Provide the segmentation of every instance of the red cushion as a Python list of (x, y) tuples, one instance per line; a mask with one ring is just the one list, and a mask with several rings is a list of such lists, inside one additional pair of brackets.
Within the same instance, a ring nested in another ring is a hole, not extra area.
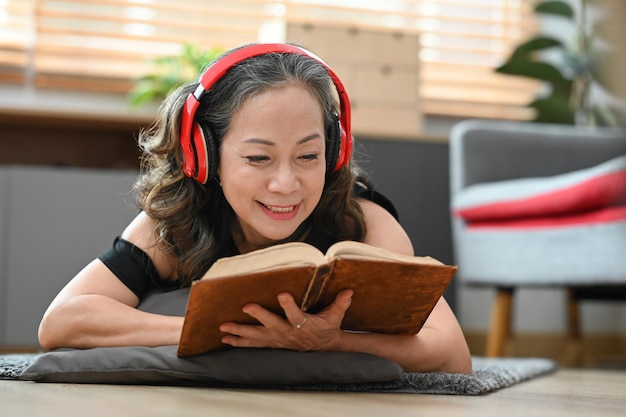
[(500, 229), (504, 228), (513, 229), (528, 229), (549, 228), (570, 227), (579, 225), (600, 224), (604, 224), (618, 222), (626, 222), (626, 206), (611, 207), (564, 216), (540, 217), (534, 217), (506, 220), (478, 221), (468, 223), (468, 229)]
[(588, 211), (598, 210), (610, 206), (626, 204), (626, 156), (613, 159), (595, 167), (547, 178), (528, 178), (473, 185), (460, 192), (453, 202), (453, 214), (469, 222), (479, 222), (543, 217), (566, 216)]

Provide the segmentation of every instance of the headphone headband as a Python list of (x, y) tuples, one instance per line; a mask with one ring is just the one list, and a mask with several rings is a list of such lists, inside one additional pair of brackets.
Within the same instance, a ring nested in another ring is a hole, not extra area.
[(320, 58), (308, 50), (291, 44), (271, 43), (248, 45), (232, 51), (210, 65), (200, 76), (198, 80), (199, 84), (195, 91), (188, 95), (182, 113), (180, 136), (180, 142), (183, 152), (183, 170), (186, 175), (194, 178), (203, 184), (208, 181), (209, 173), (209, 161), (207, 155), (202, 158), (198, 156), (198, 145), (194, 143), (193, 137), (194, 133), (194, 120), (196, 112), (200, 104), (200, 98), (207, 91), (233, 67), (246, 60), (254, 57), (272, 53), (282, 53), (302, 55), (311, 58), (323, 66), (331, 78), (339, 96), (341, 114), (340, 115), (341, 143), (337, 162), (333, 172), (344, 166), (348, 163), (352, 149), (351, 116), (350, 102), (343, 83), (330, 67)]

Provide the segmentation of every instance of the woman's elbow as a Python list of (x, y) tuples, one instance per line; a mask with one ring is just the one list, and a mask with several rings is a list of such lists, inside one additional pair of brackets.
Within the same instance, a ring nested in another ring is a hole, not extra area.
[(449, 343), (450, 351), (445, 366), (444, 364), (445, 371), (450, 373), (471, 374), (473, 370), (472, 367), (472, 360), (470, 351), (464, 336), (462, 333), (455, 335), (454, 340)]
[[(40, 346), (45, 350), (51, 350), (63, 347), (70, 347), (66, 336), (72, 332), (69, 329), (70, 321), (62, 318), (59, 309), (59, 305), (55, 308), (49, 308), (44, 315), (38, 327), (38, 338)], [(59, 325), (59, 323), (63, 323), (63, 325)]]
[(456, 355), (454, 367), (455, 368), (454, 372), (462, 374), (471, 374), (473, 370), (471, 357), (468, 350), (467, 352), (462, 352)]
[(39, 343), (43, 349), (48, 351), (55, 349), (59, 346), (59, 341), (57, 337), (58, 333), (52, 330), (52, 326), (50, 318), (47, 312), (42, 319), (39, 325), (38, 332), (38, 337)]

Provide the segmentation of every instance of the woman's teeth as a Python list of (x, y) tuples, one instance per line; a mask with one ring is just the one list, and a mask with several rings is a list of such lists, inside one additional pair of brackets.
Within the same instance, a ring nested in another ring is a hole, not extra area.
[(291, 212), (294, 210), (295, 206), (283, 207), (278, 207), (266, 205), (264, 205), (267, 209), (273, 212), (280, 213), (284, 213)]

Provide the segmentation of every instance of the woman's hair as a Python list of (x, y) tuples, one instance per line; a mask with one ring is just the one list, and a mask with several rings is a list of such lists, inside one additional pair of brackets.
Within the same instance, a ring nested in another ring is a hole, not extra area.
[[(179, 144), (181, 113), (187, 96), (197, 88), (199, 82), (195, 81), (182, 86), (170, 94), (160, 106), (156, 122), (150, 129), (140, 133), (139, 146), (143, 152), (140, 176), (135, 184), (138, 208), (146, 212), (156, 223), (157, 244), (162, 251), (174, 255), (178, 260), (178, 275), (184, 286), (201, 277), (231, 239), (236, 220), (235, 214), (225, 198), (218, 181), (209, 181), (205, 186), (184, 175), (181, 168), (182, 150)], [(327, 71), (321, 64), (306, 56), (286, 53), (269, 53), (245, 60), (233, 67), (202, 95), (195, 119), (207, 130), (211, 132), (219, 150), (234, 115), (250, 97), (276, 87), (295, 84), (307, 87), (318, 100), (323, 110), (325, 123), (330, 124), (339, 110), (337, 91)], [(327, 173), (325, 187), (320, 201), (311, 215), (287, 241), (304, 239), (312, 227), (336, 240), (362, 240), (365, 234), (364, 216), (351, 191), (358, 176), (357, 167), (351, 162), (334, 173)]]

